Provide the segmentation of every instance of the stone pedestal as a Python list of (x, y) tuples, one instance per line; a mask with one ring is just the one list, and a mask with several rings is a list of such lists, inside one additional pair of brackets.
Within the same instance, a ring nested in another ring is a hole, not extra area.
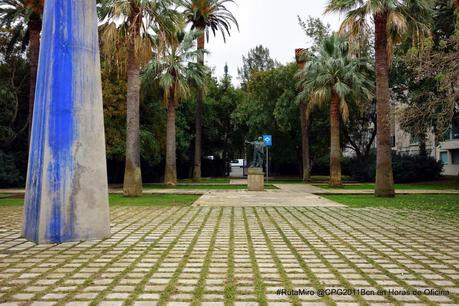
[(103, 110), (99, 54), (98, 25), (96, 6), (96, 0), (54, 0), (45, 2), (39, 64), (38, 70), (29, 158), (22, 236), (29, 240), (39, 243), (60, 243), (70, 241), (80, 241), (106, 238), (110, 232)]
[(264, 191), (264, 173), (262, 168), (249, 168), (248, 171), (248, 190), (251, 191)]

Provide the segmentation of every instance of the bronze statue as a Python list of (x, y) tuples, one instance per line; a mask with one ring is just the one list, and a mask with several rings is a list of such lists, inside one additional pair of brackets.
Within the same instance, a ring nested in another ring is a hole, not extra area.
[(252, 142), (246, 141), (245, 142), (246, 144), (250, 144), (254, 147), (252, 163), (250, 165), (251, 168), (261, 168), (263, 167), (263, 163), (265, 156), (264, 148), (265, 148), (264, 142), (262, 137), (258, 137), (258, 139)]

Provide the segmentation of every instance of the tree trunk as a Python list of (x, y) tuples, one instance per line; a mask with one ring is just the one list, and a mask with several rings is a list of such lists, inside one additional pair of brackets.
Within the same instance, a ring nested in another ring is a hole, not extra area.
[(176, 113), (174, 99), (174, 90), (171, 90), (171, 95), (170, 95), (167, 107), (167, 115), (166, 138), (166, 154), (165, 177), (165, 184), (169, 186), (176, 186), (177, 182), (176, 165), (176, 124), (175, 126), (176, 118)]
[[(194, 161), (193, 180), (198, 182), (201, 178), (201, 169), (202, 147), (202, 126), (204, 90), (202, 87), (198, 89), (196, 104), (195, 125), (195, 144)], [(197, 29), (203, 32), (198, 38), (198, 50), (204, 50), (205, 44), (205, 39), (204, 28)], [(204, 53), (202, 53), (197, 57), (198, 64), (204, 65)]]
[(302, 172), (303, 182), (307, 183), (310, 182), (311, 175), (310, 171), (311, 169), (310, 162), (309, 139), (309, 115), (307, 111), (307, 105), (305, 102), (301, 102), (299, 106), (300, 116), (301, 129), (302, 149)]
[(419, 156), (426, 157), (428, 156), (427, 152), (426, 143), (426, 135), (422, 134), (423, 135), (419, 135)]
[(389, 82), (388, 42), (387, 44), (387, 14), (375, 14), (374, 18), (375, 22), (375, 51), (376, 73), (376, 94), (377, 128), (377, 152), (376, 175), (375, 195), (378, 197), (391, 197), (395, 196), (392, 163), (391, 151), (390, 111)]
[(142, 196), (142, 183), (140, 161), (140, 134), (139, 103), (140, 97), (139, 93), (140, 89), (140, 67), (136, 56), (134, 43), (130, 41), (128, 48), (128, 63), (127, 72), (128, 76), (127, 93), (127, 112), (126, 155), (126, 159), (123, 190), (125, 196)]
[(330, 175), (329, 186), (342, 186), (341, 171), (341, 160), (340, 137), (340, 99), (334, 90), (332, 92), (332, 97), (330, 105), (330, 133), (331, 137), (330, 154)]
[[(307, 102), (303, 101), (299, 104), (300, 120), (301, 129), (302, 149), (302, 175), (304, 183), (310, 182), (311, 174), (310, 154), (309, 143), (309, 115), (307, 109)], [(305, 56), (307, 51), (301, 48), (297, 49), (295, 49), (295, 57), (297, 65), (298, 70), (303, 70), (306, 62)]]
[(36, 82), (38, 66), (40, 43), (40, 34), (42, 26), (42, 20), (38, 17), (31, 18), (28, 24), (29, 32), (29, 41), (30, 63), (30, 68), (29, 99), (27, 125), (28, 123), (28, 138), (30, 143), (33, 114)]

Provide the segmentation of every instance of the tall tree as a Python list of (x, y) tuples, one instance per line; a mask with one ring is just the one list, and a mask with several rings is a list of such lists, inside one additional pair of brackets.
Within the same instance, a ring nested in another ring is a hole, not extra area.
[[(298, 16), (299, 25), (303, 30), (308, 38), (313, 41), (310, 50), (300, 49), (295, 50), (295, 57), (299, 71), (302, 70), (307, 60), (309, 51), (313, 53), (317, 52), (321, 45), (322, 40), (328, 36), (330, 31), (330, 25), (324, 25), (322, 21), (318, 18), (314, 18), (309, 15), (305, 22)], [(304, 182), (309, 182), (311, 174), (310, 152), (309, 143), (309, 135), (310, 115), (308, 109), (308, 101), (301, 101), (299, 104), (300, 121), (302, 144), (302, 174)]]
[(42, 27), (42, 18), (44, 6), (44, 0), (0, 0), (0, 26), (10, 28), (14, 33), (10, 45), (14, 45), (18, 40), (22, 39), (24, 48), (27, 44), (29, 47), (30, 72), (29, 91), (29, 102), (28, 117), (27, 121), (30, 139), (31, 124), (32, 122), (36, 82), (40, 44), (40, 34)]
[[(126, 145), (126, 159), (123, 190), (125, 196), (140, 196), (142, 192), (142, 180), (140, 162), (140, 124), (139, 115), (140, 93), (140, 67), (151, 58), (153, 47), (148, 31), (160, 28), (166, 32), (174, 28), (177, 14), (170, 7), (176, 1), (172, 0), (144, 1), (140, 0), (100, 0), (99, 17), (104, 22), (102, 32), (105, 49), (105, 54), (116, 53), (116, 49), (119, 43), (125, 44), (127, 51), (127, 122)], [(160, 48), (164, 41), (158, 41), (156, 48)]]
[(300, 26), (306, 35), (312, 43), (311, 50), (313, 52), (317, 52), (320, 47), (320, 45), (323, 39), (329, 36), (331, 29), (329, 24), (324, 24), (320, 18), (315, 18), (310, 16), (309, 15), (305, 22), (299, 15), (298, 18), (298, 22)]
[(259, 45), (249, 51), (247, 57), (243, 56), (242, 58), (243, 64), (242, 68), (238, 68), (239, 80), (240, 78), (242, 88), (247, 90), (247, 85), (253, 73), (262, 71), (266, 71), (274, 68), (280, 66), (279, 62), (271, 58), (269, 49)]
[(202, 86), (205, 75), (205, 70), (202, 64), (194, 62), (196, 58), (203, 50), (194, 50), (194, 41), (201, 34), (193, 31), (189, 33), (180, 32), (170, 37), (167, 45), (162, 52), (162, 54), (155, 55), (146, 68), (143, 77), (146, 81), (157, 80), (159, 85), (163, 91), (164, 102), (166, 106), (167, 110), (166, 141), (166, 160), (164, 180), (166, 185), (173, 186), (177, 185), (176, 152), (176, 109), (181, 100), (190, 95), (190, 85)]
[(347, 13), (346, 17), (341, 26), (341, 30), (349, 33), (352, 38), (369, 30), (367, 22), (370, 15), (374, 23), (375, 43), (377, 118), (377, 154), (376, 177), (375, 195), (382, 197), (391, 197), (395, 196), (391, 154), (390, 109), (389, 78), (389, 69), (392, 53), (392, 46), (400, 40), (402, 34), (407, 32), (411, 33), (413, 41), (421, 39), (428, 31), (427, 23), (430, 15), (430, 0), (382, 0), (378, 1), (370, 0), (330, 0), (325, 12), (332, 12)]
[[(224, 40), (226, 43), (226, 34), (230, 36), (231, 25), (234, 24), (239, 28), (238, 23), (236, 19), (226, 6), (227, 3), (234, 3), (234, 0), (185, 0), (185, 15), (188, 21), (192, 26), (192, 30), (197, 29), (201, 34), (197, 39), (198, 43), (197, 48), (202, 51), (205, 47), (205, 39), (209, 40), (211, 30), (215, 37), (217, 31), (221, 32)], [(204, 88), (200, 88), (198, 91), (196, 107), (195, 130), (195, 144), (194, 161), (193, 178), (198, 181), (201, 177), (202, 138), (202, 115), (204, 92)], [(197, 60), (198, 64), (204, 65), (204, 52), (201, 52)]]
[[(299, 108), (300, 122), (302, 145), (302, 178), (305, 183), (310, 181), (311, 173), (310, 157), (309, 140), (309, 114), (306, 100), (304, 100), (299, 102)], [(307, 60), (307, 50), (299, 48), (295, 50), (295, 56), (297, 64), (298, 69), (301, 71), (304, 67)]]
[(349, 114), (347, 101), (352, 100), (366, 102), (370, 101), (372, 97), (373, 85), (369, 76), (372, 68), (367, 59), (363, 58), (359, 59), (353, 58), (349, 55), (349, 45), (344, 39), (335, 34), (323, 40), (318, 55), (312, 56), (305, 66), (303, 70), (298, 72), (297, 77), (299, 78), (298, 87), (301, 91), (297, 98), (298, 102), (308, 100), (310, 106), (328, 104), (330, 112), (330, 134), (331, 138), (330, 151), (330, 186), (342, 186), (341, 171), (340, 125), (341, 118), (347, 121)]

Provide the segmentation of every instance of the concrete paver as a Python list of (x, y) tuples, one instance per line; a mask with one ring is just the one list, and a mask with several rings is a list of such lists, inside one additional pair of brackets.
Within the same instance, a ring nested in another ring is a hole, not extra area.
[[(35, 245), (20, 238), (22, 207), (0, 207), (0, 303), (11, 305), (87, 305), (91, 303), (103, 305), (188, 305), (194, 301), (207, 305), (233, 304), (238, 305), (258, 305), (260, 301), (272, 305), (351, 305), (436, 304), (455, 305), (459, 304), (459, 216), (441, 217), (434, 212), (381, 208), (360, 209), (325, 207), (112, 207), (111, 212), (112, 236), (102, 241), (78, 242), (56, 245)], [(337, 294), (336, 290), (345, 288), (355, 290), (348, 294)], [(400, 295), (395, 292), (411, 292), (420, 289), (419, 295)], [(296, 289), (305, 289), (309, 294), (291, 294)], [(322, 297), (319, 293), (326, 289), (336, 291)], [(361, 294), (379, 291), (387, 294)]]
[(193, 205), (196, 206), (229, 207), (259, 207), (261, 206), (280, 207), (346, 207), (343, 205), (332, 201), (310, 193), (302, 192), (275, 190), (267, 190), (263, 192), (255, 192), (238, 190), (236, 191), (212, 191), (208, 192), (199, 198)]

